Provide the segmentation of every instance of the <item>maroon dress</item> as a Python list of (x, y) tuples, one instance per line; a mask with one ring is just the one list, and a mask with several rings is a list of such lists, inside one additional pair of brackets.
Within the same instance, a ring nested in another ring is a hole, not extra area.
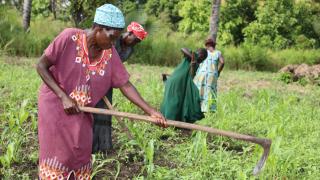
[[(93, 119), (91, 114), (87, 113), (81, 113), (73, 115), (67, 115), (64, 111), (62, 103), (58, 96), (43, 83), (40, 88), (38, 103), (38, 128), (40, 149), (39, 152), (39, 179), (66, 179), (72, 174), (79, 179), (90, 179), (91, 168), (92, 130)], [(94, 107), (99, 100), (103, 97), (110, 88), (118, 88), (127, 83), (129, 79), (129, 75), (122, 63), (114, 47), (103, 51), (102, 55), (99, 60), (94, 63), (89, 62), (85, 31), (78, 29), (70, 28), (63, 31), (48, 47), (45, 51), (45, 55), (53, 65), (50, 70), (58, 85), (72, 98), (80, 105)]]

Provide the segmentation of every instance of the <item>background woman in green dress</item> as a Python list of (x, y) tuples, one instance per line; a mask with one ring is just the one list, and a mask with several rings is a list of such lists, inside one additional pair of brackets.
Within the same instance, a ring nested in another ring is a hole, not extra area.
[(193, 78), (198, 66), (207, 56), (207, 50), (203, 48), (199, 49), (194, 53), (189, 50), (185, 48), (180, 49), (184, 55), (183, 61), (179, 64), (170, 77), (166, 80), (165, 84), (165, 88), (164, 97), (161, 106), (161, 111), (167, 119), (183, 121), (192, 123), (203, 118), (203, 113), (201, 112), (199, 91), (196, 86), (193, 82)]

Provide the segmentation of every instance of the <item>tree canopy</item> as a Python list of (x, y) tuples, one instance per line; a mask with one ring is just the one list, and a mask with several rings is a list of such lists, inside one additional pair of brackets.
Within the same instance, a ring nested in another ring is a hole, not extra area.
[[(220, 45), (233, 45), (248, 44), (277, 49), (282, 49), (292, 47), (301, 49), (308, 48), (320, 48), (320, 0), (314, 0), (299, 1), (285, 0), (226, 0), (221, 4), (218, 39)], [(79, 0), (75, 1), (63, 0), (32, 0), (32, 17), (41, 16), (50, 16), (54, 13), (54, 17), (66, 21), (72, 21), (77, 27), (90, 27), (93, 19), (95, 8), (105, 3), (112, 3), (118, 6), (126, 15), (139, 9), (139, 13), (144, 12), (151, 21), (157, 21), (167, 26), (173, 31), (189, 34), (195, 33), (204, 34), (208, 34), (209, 28), (209, 22), (213, 0), (117, 0)], [(23, 0), (5, 0), (1, 2), (15, 6), (21, 12)]]

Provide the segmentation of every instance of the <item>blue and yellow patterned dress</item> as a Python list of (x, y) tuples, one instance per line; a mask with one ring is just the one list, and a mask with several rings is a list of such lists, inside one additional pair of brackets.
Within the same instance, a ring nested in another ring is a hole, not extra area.
[(217, 50), (213, 52), (208, 51), (208, 57), (200, 64), (193, 81), (195, 83), (199, 90), (201, 101), (201, 111), (204, 112), (215, 112), (216, 110), (217, 88), (218, 72), (218, 68), (219, 58), (221, 54), (221, 52)]

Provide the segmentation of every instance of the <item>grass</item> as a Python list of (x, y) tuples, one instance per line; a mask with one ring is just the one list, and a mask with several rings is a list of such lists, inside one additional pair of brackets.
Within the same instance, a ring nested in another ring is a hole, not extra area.
[(71, 27), (71, 23), (55, 20), (51, 17), (47, 18), (41, 17), (32, 17), (30, 24), (30, 28), (28, 32), (24, 32), (22, 25), (22, 15), (16, 9), (10, 8), (6, 6), (0, 6), (0, 16), (2, 17), (0, 21), (0, 54), (2, 50), (6, 54), (18, 56), (26, 56), (30, 57), (39, 56), (43, 53), (43, 51), (56, 36), (66, 27)]
[[(320, 93), (319, 86), (310, 85), (302, 86), (297, 83), (286, 84), (278, 80), (278, 74), (267, 72), (259, 72), (233, 71), (227, 70), (222, 73), (219, 81), (218, 112), (214, 114), (207, 114), (206, 118), (196, 123), (222, 129), (262, 137), (266, 137), (273, 140), (271, 152), (264, 169), (257, 179), (318, 179), (320, 175), (319, 157), (320, 147), (320, 107), (319, 99)], [(126, 124), (134, 138), (130, 140), (114, 120), (114, 145), (115, 151), (107, 155), (94, 155), (94, 171), (96, 179), (113, 179), (117, 178), (134, 179), (255, 179), (251, 173), (262, 152), (261, 148), (253, 144), (199, 132), (193, 132), (178, 130), (172, 128), (164, 129), (145, 123), (126, 120)], [(35, 179), (37, 175), (37, 155), (38, 151), (37, 136), (37, 96), (38, 88), (41, 82), (34, 69), (35, 59), (19, 58), (0, 56), (0, 121), (0, 179)], [(165, 72), (171, 72), (172, 68), (134, 64), (126, 65), (131, 75), (131, 80), (145, 99), (156, 108), (160, 106), (163, 93), (163, 86), (160, 73)], [(141, 110), (133, 105), (117, 90), (114, 96), (115, 107), (121, 111), (137, 113), (142, 114)]]

